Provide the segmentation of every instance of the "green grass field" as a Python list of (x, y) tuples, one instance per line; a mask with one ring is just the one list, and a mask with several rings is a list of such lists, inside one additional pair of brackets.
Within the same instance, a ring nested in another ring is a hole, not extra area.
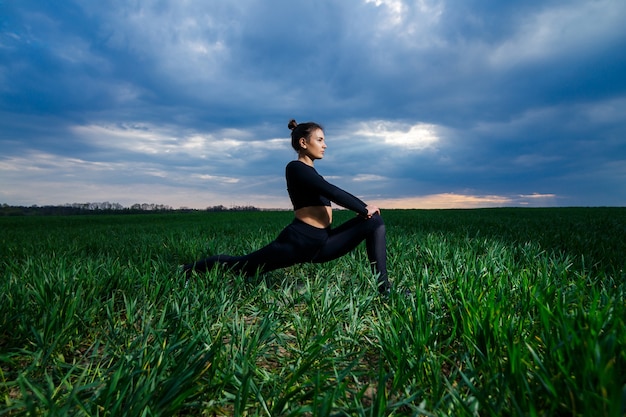
[[(0, 377), (1, 415), (166, 416), (170, 415), (349, 416), (413, 415), (436, 416), (626, 416), (626, 208), (556, 208), (546, 209), (416, 210), (382, 212), (387, 224), (390, 275), (396, 287), (410, 289), (411, 295), (378, 296), (362, 247), (342, 259), (323, 265), (299, 265), (250, 281), (219, 269), (187, 282), (176, 266), (213, 253), (243, 254), (269, 242), (292, 219), (290, 212), (190, 213), (0, 218)], [(353, 214), (336, 211), (336, 223)]]

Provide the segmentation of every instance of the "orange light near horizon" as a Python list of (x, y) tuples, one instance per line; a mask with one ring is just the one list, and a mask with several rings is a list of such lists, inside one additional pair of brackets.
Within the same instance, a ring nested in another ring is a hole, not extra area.
[(552, 203), (556, 196), (555, 194), (540, 194), (536, 193), (529, 195), (521, 195), (517, 198), (511, 197), (492, 195), (483, 196), (477, 195), (468, 195), (453, 193), (441, 193), (439, 194), (393, 199), (376, 200), (375, 202), (379, 207), (389, 209), (458, 209), (481, 208), (512, 206), (527, 206), (532, 204), (527, 199), (532, 199), (533, 205), (544, 203), (543, 205), (554, 205), (546, 203)]

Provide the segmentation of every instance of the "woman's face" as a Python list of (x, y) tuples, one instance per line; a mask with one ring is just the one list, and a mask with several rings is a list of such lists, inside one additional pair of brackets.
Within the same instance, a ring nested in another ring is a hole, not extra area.
[(325, 143), (325, 139), (323, 130), (317, 129), (311, 133), (311, 135), (308, 141), (301, 139), (301, 144), (302, 150), (307, 156), (313, 160), (318, 159), (322, 159), (324, 155), (324, 152), (327, 147)]

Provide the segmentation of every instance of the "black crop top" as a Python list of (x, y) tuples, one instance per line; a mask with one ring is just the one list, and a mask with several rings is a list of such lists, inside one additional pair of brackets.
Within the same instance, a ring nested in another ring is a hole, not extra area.
[(312, 167), (300, 161), (296, 160), (290, 162), (286, 167), (286, 180), (288, 193), (295, 210), (305, 207), (314, 206), (330, 206), (332, 201), (343, 207), (354, 211), (360, 214), (367, 215), (366, 204), (355, 196), (329, 183)]

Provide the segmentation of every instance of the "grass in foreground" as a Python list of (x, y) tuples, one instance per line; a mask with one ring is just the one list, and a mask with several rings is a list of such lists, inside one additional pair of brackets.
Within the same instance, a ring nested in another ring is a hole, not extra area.
[(218, 269), (187, 282), (175, 266), (210, 253), (244, 253), (270, 241), (291, 218), (291, 213), (217, 213), (0, 219), (0, 286), (0, 391), (3, 415), (426, 415), (568, 415), (621, 416), (626, 414), (625, 245), (626, 209), (500, 209), (496, 210), (390, 211), (384, 213), (388, 229), (390, 271), (397, 287), (410, 288), (411, 295), (379, 298), (362, 249), (326, 265), (302, 265), (278, 271), (252, 282)]

